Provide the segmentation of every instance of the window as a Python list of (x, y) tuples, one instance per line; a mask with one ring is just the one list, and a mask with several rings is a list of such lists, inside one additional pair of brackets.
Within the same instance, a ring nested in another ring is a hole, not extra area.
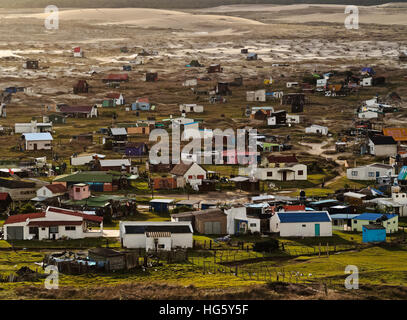
[(368, 172), (368, 177), (374, 177), (374, 172)]
[(188, 179), (193, 179), (193, 177), (194, 176), (190, 175), (189, 174)]
[(75, 231), (76, 229), (76, 227), (74, 226), (65, 226), (65, 231)]
[(45, 231), (47, 229), (44, 227), (40, 229), (43, 231)]
[(38, 232), (38, 228), (36, 227), (29, 227), (29, 234), (36, 234)]
[(352, 171), (351, 174), (353, 176), (358, 176), (358, 172), (356, 171)]
[(158, 247), (160, 249), (164, 249), (165, 248), (165, 244), (159, 244)]
[(302, 227), (306, 227), (305, 223), (304, 225), (303, 223)]
[(250, 223), (250, 227), (256, 227), (257, 224), (255, 223)]
[(301, 175), (302, 177), (303, 173), (303, 170), (299, 170), (298, 173), (299, 177)]
[(274, 176), (273, 175), (273, 173), (274, 172), (271, 171), (267, 172), (267, 176), (270, 177)]
[(58, 226), (52, 226), (49, 228), (49, 232), (52, 233), (58, 233)]
[(80, 188), (75, 188), (75, 192), (80, 192)]

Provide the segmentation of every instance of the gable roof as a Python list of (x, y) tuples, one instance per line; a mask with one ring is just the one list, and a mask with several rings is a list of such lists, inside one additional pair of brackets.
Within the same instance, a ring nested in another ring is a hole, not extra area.
[(186, 164), (181, 162), (182, 163), (177, 164), (171, 171), (170, 173), (178, 176), (182, 176), (192, 167), (193, 163)]
[(388, 218), (389, 219), (393, 218), (397, 216), (396, 214), (391, 214), (373, 213), (363, 213), (359, 215), (356, 217), (352, 219), (357, 220), (364, 220), (375, 221), (383, 216)]
[(395, 140), (394, 140), (392, 136), (378, 135), (370, 135), (369, 138), (373, 143), (375, 145), (392, 145), (397, 144)]
[(10, 197), (9, 193), (5, 192), (0, 192), (0, 201), (4, 201), (5, 200), (9, 197)]
[(52, 184), (44, 186), (51, 191), (53, 193), (65, 193), (67, 190), (65, 186), (61, 184)]
[(121, 93), (109, 93), (105, 96), (108, 98), (115, 99), (119, 99), (121, 95)]
[(113, 136), (114, 135), (127, 135), (127, 131), (126, 128), (110, 128), (110, 130)]
[(45, 132), (43, 133), (23, 133), (22, 135), (26, 141), (39, 141), (54, 140), (49, 132)]
[(303, 223), (310, 222), (330, 222), (331, 220), (329, 215), (328, 212), (324, 211), (306, 211), (302, 212), (298, 212), (280, 213), (276, 213), (281, 223), (300, 223), (305, 222)]
[(90, 113), (94, 107), (95, 106), (61, 106), (59, 110), (60, 110), (61, 113)]
[(298, 160), (295, 154), (291, 155), (271, 155), (267, 157), (268, 162), (271, 163), (298, 163)]
[(74, 216), (81, 217), (85, 220), (90, 221), (97, 222), (101, 222), (103, 221), (103, 217), (101, 217), (94, 215), (86, 214), (82, 212), (66, 209), (54, 207), (48, 207), (46, 211), (49, 212), (53, 212), (57, 213), (70, 215)]
[(24, 222), (28, 219), (33, 219), (44, 218), (45, 216), (45, 212), (40, 212), (38, 213), (20, 214), (12, 215), (8, 217), (4, 223), (4, 225), (8, 224)]

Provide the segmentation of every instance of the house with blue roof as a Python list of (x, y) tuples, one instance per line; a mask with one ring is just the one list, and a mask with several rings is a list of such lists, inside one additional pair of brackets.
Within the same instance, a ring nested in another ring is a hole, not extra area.
[(380, 224), (386, 229), (386, 233), (393, 233), (398, 231), (398, 215), (394, 214), (370, 213), (363, 213), (352, 219), (352, 230), (354, 231), (363, 232), (363, 226), (367, 225)]
[(332, 221), (328, 211), (298, 211), (296, 212), (279, 212), (272, 216), (270, 220), (270, 231), (276, 233), (280, 233), (280, 237), (327, 237), (332, 236)]
[(45, 132), (41, 133), (23, 133), (21, 137), (21, 139), (23, 143), (23, 149), (26, 151), (47, 150), (51, 150), (52, 148), (52, 139), (53, 141), (52, 135), (48, 132)]

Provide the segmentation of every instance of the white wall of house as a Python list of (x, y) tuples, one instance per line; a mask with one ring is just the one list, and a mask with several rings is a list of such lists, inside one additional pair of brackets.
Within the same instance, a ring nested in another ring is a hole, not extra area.
[(246, 97), (247, 101), (251, 102), (258, 101), (265, 102), (266, 100), (266, 90), (262, 89), (261, 90), (251, 91), (246, 92)]
[(267, 124), (270, 126), (275, 126), (276, 124), (276, 117), (274, 116), (272, 117), (267, 118)]
[[(307, 180), (307, 166), (303, 164), (298, 164), (285, 168), (276, 167), (272, 168), (263, 168), (259, 167), (254, 170), (254, 178), (261, 180), (280, 181), (284, 181), (284, 176), (283, 169), (289, 169), (293, 171), (286, 171), (286, 181), (293, 181), (300, 180), (302, 181)], [(239, 167), (239, 175), (249, 176), (252, 172), (252, 168), (248, 167)]]
[(194, 163), (183, 176), (186, 182), (191, 182), (189, 181), (198, 179), (203, 180), (200, 178), (202, 175), (203, 179), (206, 179), (206, 170), (196, 163)]
[(397, 153), (397, 144), (385, 145), (374, 145), (374, 144), (369, 138), (369, 144), (368, 142), (369, 148), (369, 150), (371, 155), (379, 156), (395, 156)]
[(37, 193), (37, 197), (47, 197), (45, 198), (53, 197), (54, 195), (51, 190), (44, 186), (42, 187), (41, 188), (37, 190), (36, 195)]
[(50, 140), (41, 140), (31, 141), (25, 140), (25, 150), (31, 151), (36, 149), (37, 150), (51, 150), (52, 148), (52, 141)]
[(358, 118), (363, 119), (375, 119), (379, 117), (379, 116), (378, 112), (376, 112), (368, 110), (369, 111), (363, 111), (358, 113)]
[(360, 167), (351, 168), (347, 169), (347, 178), (351, 180), (376, 180), (377, 175), (378, 176), (387, 176), (394, 175), (396, 169), (392, 168), (384, 168), (373, 166), (362, 166)]
[(314, 125), (310, 125), (312, 126), (305, 128), (305, 133), (312, 133), (326, 135), (328, 134), (328, 128), (323, 126)]
[(287, 114), (286, 117), (286, 123), (297, 124), (301, 123), (300, 122), (300, 115), (291, 115)]

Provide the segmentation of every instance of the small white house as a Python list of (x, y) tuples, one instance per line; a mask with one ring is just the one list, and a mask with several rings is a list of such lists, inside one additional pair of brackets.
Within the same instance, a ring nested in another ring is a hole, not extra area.
[(51, 150), (52, 148), (52, 143), (53, 139), (50, 133), (46, 132), (47, 133), (26, 133), (22, 134), (22, 139), (24, 143), (24, 150), (27, 151), (47, 150)]
[(259, 180), (282, 181), (303, 181), (307, 180), (307, 166), (303, 164), (295, 163), (290, 163), (280, 167), (258, 167), (253, 170), (250, 166), (248, 167), (239, 167), (239, 175), (246, 176), (251, 176)]
[(305, 133), (311, 133), (316, 134), (327, 135), (328, 133), (328, 128), (324, 126), (316, 125), (312, 125), (309, 127), (305, 128)]
[(200, 113), (204, 112), (204, 107), (202, 105), (192, 104), (182, 104), (178, 107), (180, 107), (180, 111), (185, 113), (190, 112)]
[(286, 117), (286, 123), (289, 124), (299, 124), (300, 122), (300, 115), (293, 115), (287, 114)]
[(329, 79), (324, 78), (326, 79), (317, 79), (316, 86), (318, 88), (324, 88), (327, 84), (327, 80)]
[(227, 216), (227, 233), (231, 235), (240, 233), (244, 234), (249, 231), (253, 233), (256, 232), (260, 232), (261, 228), (260, 227), (260, 218), (253, 216), (247, 216), (247, 207), (241, 206), (243, 207), (233, 207), (224, 211)]
[[(83, 212), (53, 207), (48, 207), (45, 212), (26, 214), (17, 214), (8, 217), (3, 226), (4, 240), (44, 240), (49, 239), (54, 240), (63, 238), (72, 239), (81, 239), (89, 237), (103, 237), (103, 217), (87, 214)], [(99, 229), (95, 230), (93, 225), (98, 225)]]
[(306, 211), (299, 211), (297, 212), (280, 212), (273, 215), (270, 220), (270, 228), (271, 232), (280, 233), (280, 237), (328, 237), (332, 236), (332, 221), (328, 211), (314, 211), (310, 212)]
[(363, 166), (352, 168), (347, 169), (347, 178), (350, 180), (365, 180), (363, 181), (371, 180), (375, 181), (377, 177), (390, 176), (395, 174), (395, 168), (391, 165), (383, 164), (379, 163), (375, 163)]
[(265, 102), (266, 100), (266, 91), (265, 89), (261, 89), (259, 90), (246, 92), (246, 98), (248, 102), (252, 102), (257, 101)]
[(276, 117), (274, 116), (272, 117), (268, 117), (267, 120), (267, 125), (270, 126), (275, 126), (276, 124)]
[[(197, 184), (201, 184), (203, 179), (204, 181), (206, 178), (207, 174), (206, 170), (196, 163), (190, 163), (186, 164), (182, 162), (178, 164), (172, 169), (170, 173), (177, 177), (182, 177), (185, 182), (185, 183), (189, 183), (192, 185)], [(180, 186), (178, 187), (182, 187), (184, 186)]]
[(30, 121), (32, 122), (26, 123), (15, 123), (15, 133), (33, 133), (48, 132), (52, 132), (52, 128), (53, 128), (52, 122), (44, 123), (39, 123), (35, 120)]
[(192, 86), (196, 86), (197, 84), (197, 79), (188, 79), (183, 82), (183, 86), (188, 87)]
[(64, 195), (67, 191), (66, 187), (64, 185), (60, 184), (49, 184), (51, 185), (46, 185), (37, 190), (37, 198), (50, 198)]
[(191, 222), (151, 221), (144, 222), (134, 221), (121, 221), (119, 225), (120, 231), (120, 238), (122, 247), (132, 249), (142, 248), (148, 251), (169, 251), (178, 248), (193, 248), (193, 230)]
[(371, 77), (366, 77), (368, 78), (363, 78), (360, 83), (360, 86), (364, 87), (371, 86), (372, 86), (372, 84), (373, 78)]

